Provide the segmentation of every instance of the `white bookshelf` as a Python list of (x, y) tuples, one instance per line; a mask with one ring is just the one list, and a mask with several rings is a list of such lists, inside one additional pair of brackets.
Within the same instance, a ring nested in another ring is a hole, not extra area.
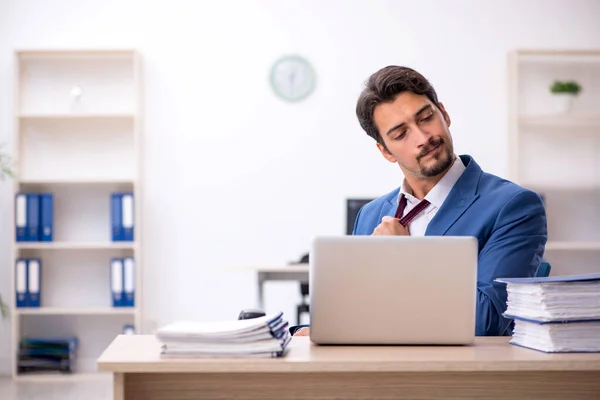
[(134, 250), (136, 246), (135, 242), (83, 242), (79, 243), (75, 242), (47, 242), (31, 243), (21, 242), (16, 244), (16, 249), (19, 250), (91, 250)]
[(23, 374), (15, 377), (14, 380), (18, 382), (34, 382), (38, 383), (49, 382), (60, 382), (101, 381), (109, 383), (113, 381), (112, 373), (102, 372), (92, 372), (90, 373), (64, 374), (29, 374), (31, 375)]
[(17, 315), (135, 315), (138, 309), (134, 308), (92, 307), (83, 308), (85, 307), (74, 307), (70, 308), (62, 307), (42, 307), (40, 308), (31, 308), (17, 309)]
[[(54, 235), (52, 242), (16, 242), (13, 212), (11, 257), (12, 285), (12, 347), (11, 351), (13, 377), (18, 380), (76, 380), (97, 376), (95, 360), (126, 324), (133, 324), (138, 332), (142, 332), (142, 286), (143, 264), (141, 249), (142, 238), (141, 165), (141, 91), (140, 58), (135, 50), (24, 50), (15, 53), (14, 111), (16, 176), (13, 192), (54, 193)], [(18, 374), (17, 355), (20, 338), (25, 336), (36, 337), (76, 336), (80, 340), (73, 374)], [(15, 304), (15, 262), (17, 258), (40, 258), (42, 263), (41, 286), (41, 308), (17, 308)], [(110, 260), (115, 257), (135, 257), (135, 308), (112, 308), (110, 288)], [(133, 192), (135, 200), (135, 242), (111, 242), (110, 194), (119, 191)]]
[[(600, 156), (600, 108), (600, 51), (554, 50), (524, 50), (511, 53), (509, 57), (509, 126), (510, 130), (509, 153), (510, 179), (543, 195), (545, 202), (548, 221), (548, 241), (544, 258), (552, 264), (552, 275), (600, 272)], [(555, 80), (575, 80), (582, 86), (582, 90), (576, 98), (570, 111), (558, 112), (552, 107), (553, 97), (549, 89)]]

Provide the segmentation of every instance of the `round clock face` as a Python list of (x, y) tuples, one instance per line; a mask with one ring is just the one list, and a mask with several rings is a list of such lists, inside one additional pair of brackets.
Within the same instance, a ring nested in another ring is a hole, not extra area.
[(298, 101), (303, 99), (310, 95), (315, 88), (316, 80), (316, 76), (314, 71), (308, 61), (301, 57), (297, 56), (287, 56), (280, 59), (273, 65), (270, 78), (273, 89), (277, 95), (286, 100), (291, 101)]

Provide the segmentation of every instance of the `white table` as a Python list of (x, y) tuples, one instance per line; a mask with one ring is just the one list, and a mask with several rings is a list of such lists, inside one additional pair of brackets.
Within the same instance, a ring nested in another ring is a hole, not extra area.
[(264, 283), (268, 281), (296, 281), (302, 283), (308, 283), (309, 279), (309, 269), (308, 264), (291, 264), (287, 266), (275, 266), (267, 267), (263, 266), (257, 267), (247, 267), (235, 268), (238, 269), (257, 272), (258, 276), (258, 303), (259, 308), (264, 310)]

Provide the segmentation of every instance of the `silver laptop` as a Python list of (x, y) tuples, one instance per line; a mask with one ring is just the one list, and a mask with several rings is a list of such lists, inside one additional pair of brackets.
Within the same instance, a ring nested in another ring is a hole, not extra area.
[(476, 237), (426, 236), (422, 237), (374, 236), (338, 236), (334, 237), (314, 237), (311, 243), (309, 263), (310, 311), (310, 339), (316, 344), (358, 344), (455, 345), (472, 343), (475, 335), (476, 289), (478, 249)]

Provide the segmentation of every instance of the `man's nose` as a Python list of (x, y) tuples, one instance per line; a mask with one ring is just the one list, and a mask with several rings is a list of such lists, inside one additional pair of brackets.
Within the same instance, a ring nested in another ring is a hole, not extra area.
[(419, 149), (423, 147), (428, 144), (432, 137), (431, 133), (422, 129), (418, 125), (413, 128), (414, 135), (413, 136), (416, 141), (417, 145)]

